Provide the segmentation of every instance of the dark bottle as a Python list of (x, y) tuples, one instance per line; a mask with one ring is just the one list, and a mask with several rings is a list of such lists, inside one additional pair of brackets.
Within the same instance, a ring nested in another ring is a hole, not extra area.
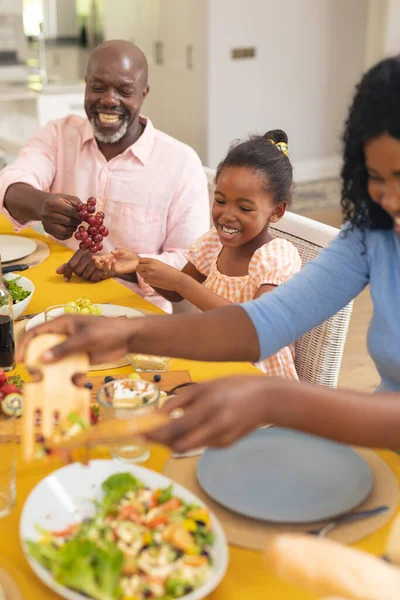
[(15, 366), (15, 347), (13, 321), (13, 301), (10, 293), (3, 282), (1, 264), (1, 256), (0, 258), (0, 369), (7, 371), (12, 370)]

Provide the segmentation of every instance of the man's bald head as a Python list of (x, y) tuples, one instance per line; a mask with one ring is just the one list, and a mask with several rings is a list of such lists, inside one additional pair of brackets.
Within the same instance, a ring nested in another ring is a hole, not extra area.
[(140, 124), (140, 111), (144, 100), (149, 92), (148, 82), (148, 67), (146, 58), (142, 51), (132, 43), (122, 40), (103, 42), (91, 53), (87, 69), (85, 99), (85, 111), (92, 125), (95, 136), (98, 142), (105, 144), (114, 144), (123, 140), (122, 145), (133, 143), (137, 138), (142, 128)]
[(87, 76), (102, 67), (106, 67), (111, 63), (119, 63), (126, 71), (132, 70), (132, 75), (139, 76), (143, 84), (147, 86), (148, 80), (148, 66), (147, 59), (143, 52), (137, 46), (126, 40), (113, 40), (111, 41), (103, 42), (92, 51), (89, 60), (87, 68)]

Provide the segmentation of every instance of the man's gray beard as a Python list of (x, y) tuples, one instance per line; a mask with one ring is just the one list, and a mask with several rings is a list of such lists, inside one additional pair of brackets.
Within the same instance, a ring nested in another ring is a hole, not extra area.
[(90, 121), (96, 140), (102, 143), (111, 144), (119, 142), (125, 135), (127, 131), (128, 125), (128, 118), (125, 116), (119, 128), (116, 132), (108, 134), (103, 133), (98, 130), (95, 123), (95, 119), (93, 116)]

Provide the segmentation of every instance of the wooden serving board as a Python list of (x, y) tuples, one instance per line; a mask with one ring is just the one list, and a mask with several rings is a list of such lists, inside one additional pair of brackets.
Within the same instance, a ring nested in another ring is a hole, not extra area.
[[(162, 379), (157, 384), (161, 390), (168, 392), (174, 387), (183, 383), (187, 383), (192, 381), (190, 374), (187, 370), (183, 370), (179, 371), (169, 371), (160, 374)], [(0, 415), (0, 442), (6, 442), (10, 440), (12, 435), (12, 427), (10, 419), (4, 415)], [(97, 404), (96, 399), (97, 392), (104, 383), (104, 376), (94, 376), (83, 379), (85, 383), (90, 381), (93, 385), (93, 389), (91, 391), (91, 404)], [(140, 375), (142, 379), (149, 381), (153, 381), (154, 373), (142, 373)], [(17, 439), (18, 443), (20, 441), (21, 421), (22, 420), (18, 419), (16, 429)], [(62, 402), (62, 392), (60, 392), (60, 402)], [(124, 377), (115, 377), (118, 378), (126, 378)]]

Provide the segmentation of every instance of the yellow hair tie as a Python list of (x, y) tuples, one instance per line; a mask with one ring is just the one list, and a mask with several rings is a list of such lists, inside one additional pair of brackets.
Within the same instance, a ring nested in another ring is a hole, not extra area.
[(277, 146), (277, 148), (281, 151), (287, 156), (289, 155), (288, 149), (288, 145), (284, 142), (280, 142), (276, 143), (274, 140), (270, 139), (268, 141)]

